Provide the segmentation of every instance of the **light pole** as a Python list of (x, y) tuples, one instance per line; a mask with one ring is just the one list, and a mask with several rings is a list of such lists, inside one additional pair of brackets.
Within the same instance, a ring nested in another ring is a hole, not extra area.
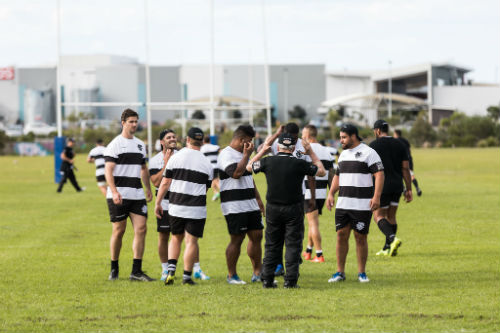
[(289, 119), (288, 108), (288, 68), (285, 67), (283, 70), (284, 92), (284, 117), (285, 123), (288, 123)]
[(388, 89), (389, 98), (388, 109), (388, 117), (391, 118), (392, 118), (392, 75), (391, 68), (392, 62), (390, 59), (388, 63), (389, 68), (389, 72)]

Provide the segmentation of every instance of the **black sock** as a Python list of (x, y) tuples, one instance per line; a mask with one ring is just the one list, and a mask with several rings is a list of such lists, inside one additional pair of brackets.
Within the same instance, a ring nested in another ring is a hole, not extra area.
[(316, 251), (316, 255), (317, 257), (321, 257), (323, 254), (323, 252), (321, 251)]
[(169, 272), (172, 272), (172, 274), (175, 274), (177, 261), (176, 259), (169, 259), (167, 262), (168, 266), (167, 267), (169, 268), (167, 268)]
[(396, 224), (391, 224), (391, 225), (393, 229), (394, 235), (396, 235), (398, 227), (398, 225)]
[(118, 260), (113, 261), (112, 259), (111, 261), (111, 270), (115, 270), (118, 271), (119, 269)]
[(312, 248), (307, 247), (306, 249), (306, 253), (312, 253), (313, 248), (311, 247)]
[(418, 191), (419, 187), (418, 182), (416, 178), (412, 180), (412, 181), (414, 185), (417, 189)]
[(188, 271), (184, 270), (183, 275), (183, 280), (187, 280), (191, 279), (192, 271)]
[(390, 247), (390, 245), (394, 239), (395, 238), (395, 234), (392, 226), (387, 219), (383, 218), (384, 219), (379, 220), (377, 224), (382, 233), (386, 236), (386, 242), (384, 246), (384, 250)]
[(142, 259), (135, 259), (134, 257), (133, 261), (133, 265), (132, 272), (133, 274), (140, 273), (142, 270)]

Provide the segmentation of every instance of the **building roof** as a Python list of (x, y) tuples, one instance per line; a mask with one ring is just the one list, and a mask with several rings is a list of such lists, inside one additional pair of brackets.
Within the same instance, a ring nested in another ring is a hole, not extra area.
[(469, 72), (473, 69), (462, 66), (455, 65), (449, 62), (437, 62), (433, 63), (429, 62), (430, 63), (426, 63), (408, 66), (402, 67), (397, 67), (389, 69), (378, 71), (372, 73), (372, 81), (384, 81), (389, 79), (389, 77), (393, 79), (398, 78), (402, 78), (428, 72), (430, 70), (434, 67), (443, 67), (451, 69), (454, 68), (461, 71)]
[(334, 98), (323, 102), (321, 106), (327, 108), (346, 104), (349, 102), (356, 100), (365, 100), (373, 102), (379, 102), (383, 100), (387, 100), (391, 98), (393, 102), (399, 102), (404, 104), (415, 105), (422, 105), (427, 104), (425, 100), (418, 98), (410, 96), (399, 94), (376, 93), (372, 94), (358, 93), (354, 94), (346, 95)]

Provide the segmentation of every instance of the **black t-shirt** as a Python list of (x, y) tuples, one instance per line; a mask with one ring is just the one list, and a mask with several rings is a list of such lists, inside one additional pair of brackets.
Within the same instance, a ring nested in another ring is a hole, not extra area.
[[(74, 153), (72, 147), (70, 147), (66, 146), (64, 149), (64, 153), (67, 158), (72, 159), (74, 158)], [(67, 168), (71, 166), (72, 165), (68, 162), (64, 160), (63, 161), (61, 165), (61, 169)]]
[(285, 205), (298, 203), (303, 201), (302, 186), (302, 182), (305, 175), (314, 176), (318, 170), (317, 166), (304, 160), (295, 158), (292, 154), (280, 153), (278, 155), (267, 157), (259, 161), (253, 163), (252, 168), (255, 173), (261, 172), (265, 172), (268, 188), (266, 198), (267, 202), (277, 204)]
[(413, 169), (413, 161), (412, 159), (410, 147), (411, 147), (409, 141), (406, 139), (402, 137), (398, 137), (397, 139), (401, 141), (404, 145), (406, 147), (409, 160), (409, 167), (412, 171)]
[(402, 162), (409, 160), (406, 148), (402, 142), (392, 137), (388, 137), (379, 138), (371, 142), (369, 146), (375, 150), (381, 158), (384, 168), (385, 179), (384, 184), (383, 193), (397, 193), (403, 191), (402, 172)]

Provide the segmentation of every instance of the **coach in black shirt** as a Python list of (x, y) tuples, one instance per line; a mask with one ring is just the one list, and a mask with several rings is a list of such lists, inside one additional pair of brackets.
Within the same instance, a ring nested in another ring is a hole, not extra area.
[(61, 180), (58, 187), (57, 192), (62, 192), (63, 187), (68, 178), (71, 183), (76, 190), (76, 191), (81, 192), (82, 188), (79, 186), (73, 171), (74, 165), (74, 159), (75, 155), (73, 151), (74, 140), (71, 138), (69, 138), (66, 146), (61, 154), (62, 163), (60, 168), (60, 172), (62, 176)]
[(309, 143), (303, 139), (302, 143), (306, 153), (311, 157), (312, 163), (293, 157), (292, 153), (295, 148), (296, 141), (289, 133), (282, 133), (278, 140), (278, 154), (260, 160), (269, 150), (272, 143), (269, 139), (264, 144), (263, 149), (247, 164), (247, 171), (260, 172), (265, 173), (267, 182), (266, 208), (265, 253), (263, 261), (262, 279), (264, 288), (274, 288), (274, 272), (276, 265), (280, 263), (284, 244), (286, 245), (285, 262), (286, 273), (285, 278), (285, 288), (296, 288), (299, 275), (299, 266), (301, 259), (302, 246), (304, 235), (304, 212), (302, 186), (304, 176), (325, 176), (325, 170), (321, 162), (312, 150)]

